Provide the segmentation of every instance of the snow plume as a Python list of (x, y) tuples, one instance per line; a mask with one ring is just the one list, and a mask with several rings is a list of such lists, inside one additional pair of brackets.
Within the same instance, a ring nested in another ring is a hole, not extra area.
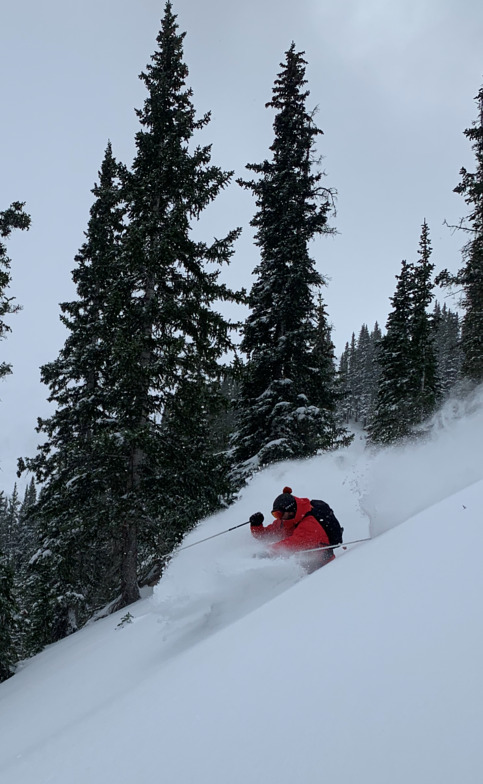
[(306, 574), (295, 559), (267, 559), (263, 550), (255, 542), (249, 546), (239, 542), (232, 551), (227, 549), (227, 542), (215, 554), (212, 542), (207, 553), (193, 549), (180, 553), (156, 588), (153, 597), (154, 612), (158, 615), (163, 646), (162, 660), (166, 660), (197, 644), (202, 640), (238, 620), (290, 588)]
[(277, 463), (255, 474), (241, 493), (235, 505), (203, 521), (186, 536), (182, 546), (197, 545), (176, 553), (154, 593), (153, 601), (164, 640), (163, 655), (170, 657), (239, 619), (290, 588), (306, 574), (297, 558), (267, 558), (267, 545), (252, 538), (248, 525), (204, 542), (199, 541), (247, 521), (253, 512), (263, 511), (266, 525), (272, 522), (270, 512), (274, 498), (282, 492), (284, 486), (289, 485), (297, 497), (323, 498), (331, 505), (345, 529), (345, 540), (368, 537), (368, 519), (360, 507), (362, 469), (359, 464), (364, 454), (364, 442), (360, 439), (349, 448), (310, 459)]
[(387, 447), (375, 451), (366, 466), (366, 486), (361, 499), (361, 509), (369, 516), (371, 536), (376, 536), (392, 528), (426, 508), (483, 478), (483, 385), (463, 399), (449, 399), (428, 424), (427, 433), (418, 441), (401, 446)]

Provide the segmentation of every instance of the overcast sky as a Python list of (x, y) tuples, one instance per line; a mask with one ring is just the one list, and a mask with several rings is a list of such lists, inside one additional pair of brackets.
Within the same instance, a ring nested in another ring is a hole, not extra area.
[[(362, 324), (385, 324), (401, 261), (416, 258), (422, 221), (429, 222), (435, 267), (458, 269), (463, 236), (453, 234), (442, 222), (455, 223), (466, 211), (462, 198), (453, 193), (462, 165), (472, 168), (475, 161), (463, 132), (477, 118), (474, 99), (483, 81), (483, 2), (477, 0), (271, 0), (174, 0), (180, 31), (186, 31), (185, 52), (197, 114), (212, 110), (212, 121), (199, 141), (213, 144), (213, 162), (244, 177), (246, 163), (264, 160), (272, 140), (272, 112), (263, 107), (271, 97), (272, 84), (292, 40), (307, 56), (308, 108), (318, 107), (317, 122), (325, 135), (318, 139), (328, 186), (337, 190), (337, 216), (331, 221), (339, 234), (318, 240), (313, 249), (319, 271), (328, 278), (325, 298), (338, 354)], [(0, 384), (0, 490), (12, 491), (17, 456), (34, 454), (38, 438), (34, 430), (37, 416), (47, 414), (46, 389), (39, 381), (39, 366), (55, 358), (65, 338), (57, 303), (74, 298), (71, 276), (74, 256), (83, 240), (95, 181), (109, 138), (117, 158), (129, 165), (134, 155), (134, 135), (139, 126), (134, 109), (142, 106), (146, 92), (138, 77), (153, 53), (165, 3), (152, 0), (23, 0), (1, 5), (0, 18), (1, 104), (0, 145), (0, 211), (16, 200), (24, 201), (33, 221), (29, 233), (17, 232), (8, 243), (13, 279), (10, 291), (24, 310), (9, 321), (14, 332), (0, 345), (0, 359), (14, 364), (14, 374)], [(233, 184), (204, 218), (202, 227), (207, 240), (241, 224), (244, 230), (226, 278), (234, 286), (250, 287), (257, 256), (249, 223), (255, 209), (251, 195)]]

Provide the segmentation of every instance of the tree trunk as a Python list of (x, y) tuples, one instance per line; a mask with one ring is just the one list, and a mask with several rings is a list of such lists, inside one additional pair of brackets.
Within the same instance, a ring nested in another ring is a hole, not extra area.
[[(119, 601), (116, 605), (116, 610), (138, 600), (140, 595), (137, 577), (138, 535), (138, 511), (131, 504), (131, 508), (127, 510), (122, 526), (121, 581), (121, 595)], [(127, 492), (128, 498), (133, 492), (135, 496), (140, 484), (140, 470), (146, 457), (140, 446), (134, 443), (131, 449), (130, 464), (127, 483)], [(151, 275), (147, 275), (146, 292), (144, 298), (145, 305), (147, 308), (155, 296), (155, 291)], [(149, 367), (152, 359), (151, 350), (144, 348), (141, 354), (140, 365), (144, 368)], [(149, 320), (144, 329), (145, 337), (149, 339), (152, 333), (152, 324)], [(146, 407), (140, 418), (140, 426), (144, 427), (147, 421)], [(149, 388), (145, 389), (145, 404), (149, 395)]]
[(137, 578), (137, 523), (128, 511), (127, 518), (124, 520), (122, 528), (122, 547), (121, 570), (121, 595), (119, 601), (116, 605), (116, 609), (119, 609), (138, 600), (140, 596), (139, 588)]

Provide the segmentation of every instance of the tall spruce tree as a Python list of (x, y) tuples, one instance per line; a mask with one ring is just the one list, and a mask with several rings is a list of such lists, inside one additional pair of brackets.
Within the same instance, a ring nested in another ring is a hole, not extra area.
[[(25, 463), (45, 483), (32, 513), (37, 516), (41, 545), (31, 562), (33, 605), (51, 639), (65, 634), (107, 593), (119, 595), (115, 606), (121, 607), (139, 598), (139, 577), (157, 555), (170, 550), (200, 517), (220, 505), (223, 494), (228, 494), (227, 470), (210, 437), (208, 422), (221, 396), (218, 379), (222, 372), (220, 357), (232, 347), (232, 324), (213, 309), (214, 301), (241, 299), (219, 281), (220, 265), (229, 261), (238, 229), (211, 244), (191, 239), (192, 223), (228, 183), (232, 174), (210, 164), (210, 147), (193, 147), (193, 135), (209, 122), (209, 114), (196, 121), (191, 90), (186, 87), (187, 68), (183, 61), (183, 35), (177, 32), (176, 18), (168, 1), (152, 61), (141, 76), (149, 94), (139, 115), (141, 129), (136, 136), (137, 152), (131, 172), (116, 164), (108, 147), (87, 234), (74, 274), (79, 300), (64, 306), (65, 322), (71, 334), (58, 360), (42, 369), (58, 411), (39, 426), (48, 436), (36, 459)], [(44, 645), (36, 622), (33, 643)]]
[(43, 486), (39, 495), (25, 511), (25, 523), (37, 540), (27, 574), (24, 587), (25, 605), (29, 607), (28, 646), (32, 652), (76, 629), (96, 607), (108, 601), (119, 587), (118, 577), (120, 556), (116, 538), (116, 522), (113, 512), (113, 499), (122, 488), (118, 476), (124, 469), (124, 457), (119, 447), (109, 374), (112, 363), (112, 339), (122, 306), (120, 294), (120, 247), (124, 229), (125, 210), (121, 186), (123, 167), (116, 161), (108, 144), (97, 182), (92, 190), (95, 200), (91, 208), (85, 241), (75, 258), (76, 264), (73, 274), (78, 296), (76, 300), (61, 304), (61, 319), (69, 333), (57, 359), (41, 368), (42, 381), (50, 388), (49, 400), (56, 405), (53, 415), (47, 419), (39, 419), (38, 430), (46, 436), (35, 458), (19, 461), (20, 469), (28, 468)]
[(305, 106), (309, 93), (305, 88), (305, 60), (292, 43), (274, 85), (272, 100), (265, 105), (275, 110), (272, 159), (246, 166), (259, 178), (239, 183), (255, 194), (257, 211), (251, 223), (256, 229), (255, 241), (260, 251), (260, 262), (255, 269), (257, 277), (249, 297), (250, 312), (243, 329), (242, 350), (247, 357), (238, 402), (238, 425), (234, 440), (235, 454), (242, 476), (261, 465), (289, 457), (302, 457), (333, 446), (342, 434), (336, 422), (333, 397), (334, 391), (333, 346), (327, 338), (321, 355), (320, 334), (329, 335), (324, 310), (317, 311), (317, 294), (324, 282), (309, 253), (309, 243), (316, 236), (333, 232), (327, 225), (333, 199), (333, 193), (321, 184), (322, 172), (318, 170), (315, 155), (316, 138), (322, 133)]
[(413, 414), (412, 419), (414, 425), (422, 422), (432, 414), (440, 397), (440, 386), (437, 367), (434, 326), (428, 308), (434, 297), (433, 291), (434, 285), (432, 278), (434, 267), (430, 260), (431, 254), (431, 244), (429, 236), (429, 230), (426, 220), (422, 226), (419, 249), (419, 257), (413, 268), (413, 292), (411, 312), (411, 365), (413, 390), (412, 395)]
[(188, 70), (183, 60), (183, 34), (179, 34), (172, 6), (168, 1), (157, 42), (158, 49), (141, 77), (149, 93), (142, 110), (138, 111), (141, 128), (136, 136), (136, 153), (132, 172), (127, 178), (128, 221), (123, 258), (130, 289), (124, 317), (115, 337), (113, 379), (117, 399), (115, 416), (121, 425), (120, 436), (126, 448), (127, 465), (122, 522), (121, 604), (127, 604), (138, 597), (137, 571), (139, 545), (153, 534), (152, 520), (158, 520), (157, 543), (169, 549), (198, 518), (219, 504), (226, 485), (223, 471), (209, 473), (216, 460), (207, 432), (210, 410), (220, 402), (219, 379), (223, 371), (221, 358), (232, 346), (232, 323), (215, 310), (214, 302), (242, 299), (219, 281), (221, 265), (229, 262), (239, 229), (210, 244), (191, 238), (192, 224), (230, 181), (233, 174), (211, 164), (211, 147), (193, 147), (193, 136), (210, 122), (209, 113), (196, 120), (191, 91), (186, 85)]
[[(7, 255), (6, 244), (0, 241), (0, 341), (4, 338), (6, 334), (11, 328), (3, 319), (6, 315), (16, 313), (19, 309), (19, 305), (15, 305), (12, 298), (8, 297), (6, 291), (8, 289), (11, 279), (10, 269), (11, 265), (11, 260)], [(24, 230), (29, 228), (30, 224), (30, 217), (23, 211), (24, 203), (18, 202), (13, 202), (7, 210), (0, 212), (0, 238), (5, 239), (9, 237), (13, 229), (19, 229)], [(0, 379), (11, 372), (11, 365), (0, 361)]]
[(436, 280), (443, 285), (455, 285), (463, 291), (461, 301), (464, 311), (461, 327), (461, 343), (463, 352), (462, 375), (473, 382), (480, 383), (483, 379), (483, 86), (475, 98), (478, 109), (478, 116), (472, 127), (465, 130), (464, 134), (471, 142), (475, 157), (475, 169), (470, 173), (465, 167), (460, 170), (461, 181), (454, 190), (463, 196), (471, 211), (466, 219), (461, 222), (461, 228), (468, 232), (470, 238), (463, 248), (463, 265), (456, 275), (452, 275), (445, 269)]

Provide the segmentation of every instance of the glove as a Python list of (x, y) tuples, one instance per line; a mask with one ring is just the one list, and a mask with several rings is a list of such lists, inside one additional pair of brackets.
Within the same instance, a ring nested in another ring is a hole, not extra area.
[(252, 514), (249, 519), (251, 526), (260, 526), (263, 524), (264, 518), (263, 514), (259, 512)]

